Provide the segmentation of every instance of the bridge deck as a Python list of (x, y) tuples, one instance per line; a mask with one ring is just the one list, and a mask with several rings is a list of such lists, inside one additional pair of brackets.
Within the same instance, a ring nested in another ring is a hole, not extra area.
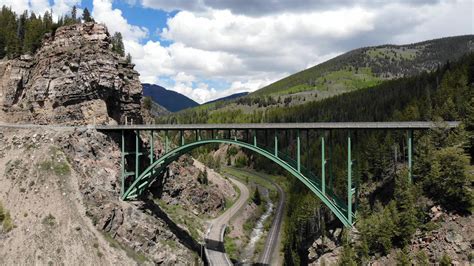
[(338, 122), (316, 123), (260, 123), (224, 124), (162, 124), (140, 125), (94, 126), (98, 130), (178, 130), (210, 130), (215, 129), (219, 130), (232, 129), (242, 130), (251, 129), (323, 129), (428, 129), (442, 126), (452, 128), (459, 126), (459, 122), (453, 121), (455, 122), (436, 123), (432, 122), (420, 122), (415, 122)]
[(263, 123), (219, 124), (170, 124), (128, 125), (88, 125), (78, 126), (56, 125), (19, 124), (3, 123), (0, 122), (0, 128), (41, 128), (64, 129), (85, 129), (89, 128), (104, 131), (129, 130), (213, 130), (218, 130), (235, 129), (239, 130), (254, 129), (311, 129), (345, 129), (349, 130), (362, 129), (427, 129), (442, 127), (454, 128), (459, 126), (460, 122), (452, 121), (439, 123), (419, 121), (413, 121), (409, 122), (329, 122), (307, 123)]

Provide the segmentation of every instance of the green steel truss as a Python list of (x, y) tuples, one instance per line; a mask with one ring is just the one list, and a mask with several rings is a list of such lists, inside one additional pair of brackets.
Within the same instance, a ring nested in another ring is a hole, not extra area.
[[(228, 130), (219, 135), (219, 131), (211, 130), (211, 134), (206, 134), (211, 138), (203, 139), (200, 129), (192, 130), (180, 129), (175, 131), (179, 132), (179, 145), (173, 149), (170, 149), (169, 129), (165, 130), (164, 153), (160, 158), (155, 158), (154, 150), (154, 131), (150, 129), (149, 142), (148, 163), (144, 162), (144, 154), (140, 149), (140, 130), (125, 130), (121, 129), (122, 155), (121, 199), (125, 200), (136, 199), (158, 178), (164, 174), (169, 164), (184, 154), (204, 145), (216, 143), (221, 144), (233, 144), (257, 153), (274, 162), (295, 177), (311, 190), (333, 213), (346, 227), (352, 227), (355, 216), (353, 209), (353, 199), (357, 189), (352, 180), (353, 161), (352, 156), (352, 142), (350, 131), (347, 137), (347, 202), (341, 199), (332, 191), (332, 174), (330, 174), (327, 182), (326, 165), (329, 159), (329, 172), (332, 173), (332, 150), (330, 143), (329, 148), (329, 158), (326, 157), (325, 134), (321, 137), (321, 176), (317, 176), (301, 164), (301, 144), (300, 129), (296, 129), (296, 160), (278, 150), (279, 144), (278, 133), (276, 129), (264, 129), (266, 142), (268, 141), (268, 131), (273, 132), (274, 138), (273, 148), (257, 144), (257, 130), (244, 130), (244, 140), (237, 140), (236, 130)], [(407, 130), (407, 137), (409, 178), (411, 179), (412, 169), (412, 141), (413, 135), (412, 130)], [(134, 141), (135, 150), (131, 152), (125, 150), (127, 138), (125, 132), (134, 131)], [(196, 138), (186, 144), (184, 131), (194, 131)], [(126, 170), (126, 157), (134, 161), (133, 173)], [(252, 140), (250, 143), (249, 131), (252, 131)], [(308, 131), (305, 139), (309, 140)], [(141, 167), (144, 163), (149, 166)], [(286, 137), (289, 130), (285, 130)]]

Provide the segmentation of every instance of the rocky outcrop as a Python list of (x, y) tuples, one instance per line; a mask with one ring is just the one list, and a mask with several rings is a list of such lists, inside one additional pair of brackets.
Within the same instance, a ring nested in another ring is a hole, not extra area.
[(92, 23), (70, 25), (58, 28), (55, 33), (46, 36), (41, 47), (34, 56), (25, 55), (17, 59), (6, 61), (0, 61), (0, 120), (11, 122), (51, 123), (70, 124), (105, 124), (124, 123), (126, 118), (141, 122), (140, 112), (142, 93), (142, 88), (138, 78), (139, 74), (133, 68), (133, 64), (128, 63), (111, 50), (111, 39), (106, 27), (100, 24)]

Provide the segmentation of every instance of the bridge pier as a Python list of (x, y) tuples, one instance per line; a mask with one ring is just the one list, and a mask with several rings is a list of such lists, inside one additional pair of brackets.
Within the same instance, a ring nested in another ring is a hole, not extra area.
[(351, 147), (351, 137), (349, 132), (347, 139), (347, 194), (347, 217), (349, 224), (352, 224), (352, 168)]

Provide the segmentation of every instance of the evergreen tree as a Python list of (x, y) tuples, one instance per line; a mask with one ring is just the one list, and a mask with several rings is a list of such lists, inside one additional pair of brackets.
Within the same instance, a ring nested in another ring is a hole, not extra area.
[(444, 253), (440, 260), (439, 265), (442, 266), (451, 266), (452, 264), (452, 259), (445, 253)]
[(410, 266), (412, 265), (411, 260), (410, 258), (408, 249), (404, 248), (404, 249), (397, 252), (396, 261), (397, 259), (396, 265), (399, 266)]
[(94, 22), (94, 19), (92, 18), (90, 13), (88, 9), (86, 8), (83, 10), (82, 19), (85, 22)]
[(252, 197), (253, 202), (257, 205), (260, 205), (261, 203), (261, 196), (257, 185), (256, 188), (254, 192), (253, 199)]
[(132, 64), (132, 58), (130, 53), (127, 53), (126, 60), (126, 62), (130, 64), (131, 62)]
[(122, 35), (120, 32), (116, 32), (112, 37), (112, 51), (113, 51), (123, 57), (124, 55), (125, 57), (125, 52), (124, 47)]
[(349, 239), (348, 234), (345, 229), (343, 232), (342, 240), (343, 244), (343, 249), (341, 254), (339, 258), (338, 265), (345, 266), (355, 266), (357, 265), (356, 260), (356, 256), (354, 251), (351, 245)]
[(71, 19), (74, 21), (78, 21), (77, 16), (77, 9), (75, 5), (73, 5), (71, 12)]
[(425, 189), (429, 191), (431, 195), (435, 196), (443, 206), (449, 209), (461, 211), (470, 211), (473, 203), (472, 193), (470, 191), (470, 185), (472, 181), (466, 169), (469, 164), (469, 160), (460, 147), (447, 147), (434, 152), (434, 159), (427, 179), (424, 185)]
[(413, 186), (408, 179), (408, 171), (405, 169), (396, 175), (394, 197), (396, 202), (398, 213), (398, 223), (396, 227), (396, 242), (402, 247), (406, 246), (409, 242), (417, 227), (417, 223), (416, 210), (415, 208), (416, 204)]

